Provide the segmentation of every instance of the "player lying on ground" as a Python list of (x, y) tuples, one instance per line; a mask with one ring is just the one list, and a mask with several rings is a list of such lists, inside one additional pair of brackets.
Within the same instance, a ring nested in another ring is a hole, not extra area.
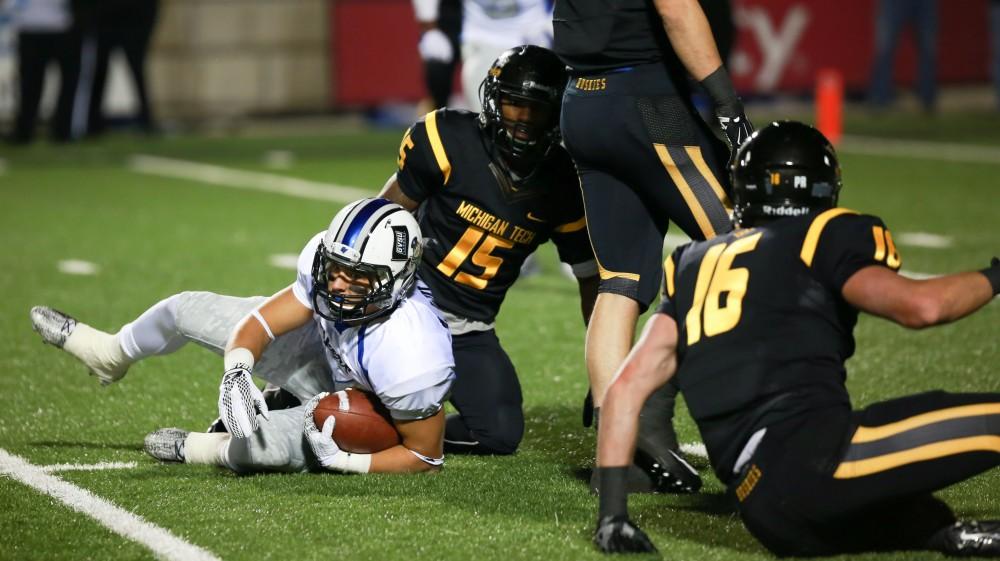
[(854, 353), (853, 332), (859, 309), (914, 329), (954, 321), (986, 305), (1000, 290), (1000, 263), (995, 257), (989, 269), (917, 281), (897, 275), (900, 259), (888, 230), (879, 218), (835, 207), (841, 180), (834, 149), (819, 132), (801, 123), (781, 122), (762, 129), (741, 147), (733, 171), (737, 231), (677, 249), (665, 263), (666, 287), (662, 302), (609, 389), (599, 434), (600, 514), (594, 541), (605, 552), (655, 550), (649, 539), (628, 519), (623, 475), (632, 455), (640, 406), (649, 394), (675, 376), (702, 435), (717, 476), (735, 497), (746, 528), (768, 549), (778, 555), (811, 556), (866, 551), (932, 549), (955, 555), (1000, 555), (1000, 522), (957, 522), (949, 507), (930, 493), (1000, 465), (1000, 393), (952, 394), (939, 391), (898, 398), (853, 411), (845, 385), (844, 361)]
[(380, 195), (416, 212), (422, 232), (428, 240), (417, 276), (428, 285), (450, 328), (456, 366), (450, 401), (457, 411), (446, 419), (445, 450), (450, 453), (513, 455), (522, 440), (525, 422), (518, 373), (495, 333), (495, 319), (509, 289), (520, 276), (526, 259), (542, 244), (551, 240), (578, 280), (582, 314), (586, 322), (596, 296), (597, 268), (588, 237), (582, 199), (574, 166), (559, 143), (558, 110), (566, 78), (563, 65), (551, 51), (540, 47), (519, 46), (502, 53), (486, 75), (480, 90), (484, 108), (482, 114), (443, 109), (428, 114), (406, 131), (399, 150), (398, 172), (389, 179)]
[[(31, 310), (32, 323), (45, 342), (58, 346), (82, 361), (106, 385), (122, 378), (131, 364), (148, 356), (172, 353), (191, 340), (224, 355), (224, 373), (220, 388), (219, 411), (229, 433), (199, 433), (165, 428), (146, 436), (146, 451), (161, 460), (222, 465), (238, 472), (332, 469), (351, 472), (418, 472), (443, 465), (444, 404), (454, 378), (450, 334), (424, 286), (414, 280), (422, 249), (420, 229), (410, 212), (384, 199), (364, 199), (347, 205), (335, 216), (328, 230), (313, 237), (299, 254), (297, 281), (269, 298), (238, 298), (201, 292), (184, 292), (161, 301), (114, 335), (101, 332), (51, 308), (37, 307)], [(371, 392), (388, 408), (403, 444), (374, 454), (341, 453), (328, 431), (319, 431), (312, 421), (312, 411), (322, 393), (352, 386)], [(290, 391), (305, 404), (289, 409), (269, 412), (251, 373)]]

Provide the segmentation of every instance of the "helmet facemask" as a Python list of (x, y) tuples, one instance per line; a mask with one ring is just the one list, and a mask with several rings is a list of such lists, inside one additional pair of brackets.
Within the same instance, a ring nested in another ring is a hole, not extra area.
[[(350, 324), (359, 323), (372, 319), (390, 310), (393, 304), (393, 286), (396, 280), (390, 268), (383, 265), (375, 265), (353, 260), (343, 254), (357, 253), (344, 245), (329, 252), (322, 243), (318, 247), (315, 255), (312, 274), (314, 283), (313, 302), (315, 312), (327, 320)], [(348, 284), (345, 290), (334, 292), (330, 290), (330, 284), (338, 279)]]
[(390, 312), (409, 294), (415, 282), (416, 269), (420, 261), (422, 247), (420, 230), (415, 218), (401, 206), (382, 198), (370, 198), (357, 201), (344, 207), (334, 218), (316, 249), (311, 272), (313, 310), (327, 320), (352, 324), (368, 321)]

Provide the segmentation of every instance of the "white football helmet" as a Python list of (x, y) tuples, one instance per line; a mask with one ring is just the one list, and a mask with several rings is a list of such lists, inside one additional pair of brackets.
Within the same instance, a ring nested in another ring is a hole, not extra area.
[[(312, 269), (314, 310), (325, 319), (353, 324), (367, 321), (390, 312), (409, 292), (413, 285), (422, 250), (420, 229), (413, 215), (401, 206), (381, 198), (367, 198), (348, 204), (334, 218), (316, 251)], [(336, 294), (329, 291), (330, 274), (338, 270), (347, 271), (351, 276), (368, 279), (368, 288), (364, 293)]]

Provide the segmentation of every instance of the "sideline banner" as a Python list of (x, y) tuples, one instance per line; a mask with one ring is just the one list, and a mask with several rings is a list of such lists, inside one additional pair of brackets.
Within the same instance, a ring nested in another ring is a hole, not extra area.
[[(810, 93), (819, 69), (831, 67), (841, 70), (847, 91), (862, 91), (868, 86), (873, 56), (876, 0), (733, 0), (733, 13), (738, 36), (729, 65), (739, 90), (744, 94)], [(410, 0), (331, 0), (331, 104), (339, 106), (371, 106), (388, 102), (415, 101), (424, 96), (421, 62), (416, 49), (418, 34)], [(940, 83), (984, 83), (988, 81), (989, 43), (987, 24), (988, 0), (943, 0), (939, 2), (938, 43), (938, 74)], [(896, 83), (911, 84), (915, 76), (916, 59), (912, 33), (906, 30), (898, 43), (895, 70)]]

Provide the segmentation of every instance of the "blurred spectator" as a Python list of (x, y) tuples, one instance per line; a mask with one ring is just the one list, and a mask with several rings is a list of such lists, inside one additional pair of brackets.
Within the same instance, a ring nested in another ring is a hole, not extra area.
[(462, 7), (461, 0), (412, 0), (417, 21), (421, 29), (421, 35), (418, 48), (424, 67), (424, 78), (427, 91), (434, 106), (420, 111), (421, 115), (431, 110), (447, 106), (453, 87), (454, 76), (458, 66), (459, 39), (462, 25)]
[(992, 0), (990, 7), (990, 29), (992, 48), (992, 74), (998, 108), (1000, 110), (1000, 0)]
[(876, 9), (875, 56), (871, 80), (870, 101), (875, 107), (885, 107), (891, 102), (893, 95), (893, 64), (896, 47), (902, 31), (907, 25), (911, 25), (916, 39), (917, 55), (917, 94), (924, 109), (930, 111), (934, 110), (937, 94), (936, 76), (937, 38), (937, 0), (879, 0)]
[(132, 76), (139, 107), (134, 121), (141, 131), (151, 132), (155, 129), (147, 85), (145, 63), (149, 45), (155, 27), (158, 10), (158, 0), (101, 0), (95, 3), (94, 25), (91, 32), (96, 38), (96, 58), (93, 73), (93, 88), (89, 106), (89, 120), (88, 135), (100, 135), (107, 126), (103, 113), (103, 105), (109, 60), (113, 50), (120, 48), (125, 56)]
[(550, 48), (552, 41), (552, 2), (548, 0), (463, 0), (463, 22), (461, 38), (462, 62), (462, 82), (464, 95), (473, 112), (480, 112), (479, 87), (493, 63), (502, 52), (515, 46), (530, 44)]
[(52, 61), (58, 65), (60, 78), (58, 97), (54, 113), (50, 119), (50, 136), (55, 141), (69, 141), (82, 135), (86, 122), (86, 92), (78, 92), (81, 55), (81, 19), (70, 0), (12, 0), (12, 20), (17, 33), (19, 95), (15, 129), (10, 140), (19, 144), (29, 143), (34, 138), (47, 67)]

